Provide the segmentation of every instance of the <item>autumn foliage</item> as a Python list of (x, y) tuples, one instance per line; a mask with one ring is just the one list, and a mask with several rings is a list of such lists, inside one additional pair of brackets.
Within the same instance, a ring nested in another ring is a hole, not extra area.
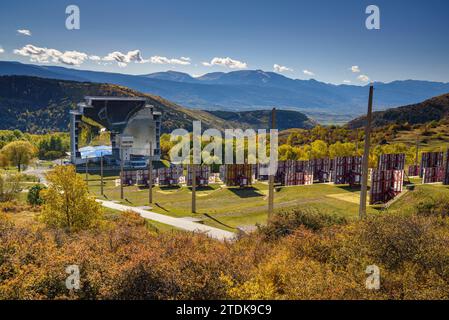
[(101, 217), (103, 212), (101, 206), (96, 201), (94, 197), (89, 194), (87, 186), (83, 179), (76, 172), (74, 166), (58, 166), (48, 174), (47, 178), (49, 185), (48, 189), (43, 190), (38, 194), (42, 194), (42, 199), (44, 203), (41, 218), (47, 225), (54, 227), (62, 228), (70, 232), (82, 230), (94, 227)]
[[(298, 213), (290, 212), (272, 220), (267, 228), (231, 243), (222, 243), (202, 235), (183, 232), (157, 233), (150, 231), (147, 222), (131, 211), (106, 220), (99, 228), (70, 233), (57, 228), (15, 226), (4, 212), (0, 216), (0, 299), (445, 299), (449, 298), (449, 225), (446, 218), (419, 214), (381, 215), (359, 222), (345, 222), (314, 213), (312, 218), (306, 218), (304, 212)], [(81, 289), (69, 290), (65, 287), (66, 267), (74, 264), (79, 266), (81, 273)], [(367, 265), (377, 265), (381, 272), (381, 290), (368, 290), (365, 286)], [(294, 223), (287, 233), (278, 232), (276, 237), (267, 237), (267, 233), (286, 229), (286, 223)]]

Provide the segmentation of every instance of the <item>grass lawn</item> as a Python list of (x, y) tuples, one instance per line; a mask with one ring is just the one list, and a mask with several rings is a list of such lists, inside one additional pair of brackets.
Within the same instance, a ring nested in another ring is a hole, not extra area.
[[(205, 224), (235, 232), (237, 226), (245, 225), (264, 224), (267, 219), (267, 198), (268, 188), (267, 184), (258, 182), (251, 188), (242, 189), (236, 188), (229, 188), (216, 184), (197, 190), (197, 214), (191, 214), (191, 189), (186, 187), (176, 188), (165, 188), (153, 187), (153, 211), (175, 217), (195, 217), (203, 220)], [(331, 184), (315, 184), (310, 186), (284, 187), (278, 189), (275, 195), (275, 210), (287, 209), (299, 206), (309, 208), (313, 208), (323, 211), (347, 217), (348, 219), (357, 218), (358, 214), (359, 190), (351, 189), (347, 186), (338, 186)], [(118, 201), (123, 204), (133, 206), (148, 206), (148, 189), (141, 189), (135, 186), (124, 187), (125, 200), (120, 201), (120, 187), (115, 186), (116, 175), (105, 179), (104, 193), (105, 199)], [(100, 190), (100, 180), (98, 175), (89, 175), (89, 190), (101, 199)], [(368, 213), (372, 214), (378, 212), (377, 208), (368, 207)], [(86, 176), (80, 173), (82, 177)]]
[[(165, 188), (153, 187), (153, 211), (175, 217), (193, 217), (201, 219), (205, 224), (231, 231), (236, 231), (237, 226), (263, 224), (267, 221), (267, 184), (258, 182), (253, 187), (248, 189), (229, 188), (216, 184), (206, 188), (200, 188), (197, 192), (197, 202), (198, 214), (190, 213), (191, 189), (186, 187), (176, 188)], [(294, 207), (313, 208), (324, 212), (336, 214), (351, 219), (356, 219), (358, 215), (359, 190), (351, 189), (347, 186), (338, 186), (331, 184), (316, 184), (308, 186), (286, 187), (278, 188), (275, 194), (275, 210), (289, 209)], [(412, 178), (412, 182), (416, 185), (415, 190), (405, 194), (386, 211), (381, 211), (379, 207), (368, 207), (368, 214), (372, 214), (399, 211), (409, 208), (424, 197), (431, 197), (449, 193), (449, 187), (438, 184), (421, 185), (419, 179)], [(125, 187), (125, 200), (120, 201), (120, 187), (115, 186), (116, 175), (105, 178), (105, 198), (109, 200), (115, 200), (130, 206), (148, 206), (148, 189), (141, 189), (135, 186)], [(98, 175), (89, 175), (89, 191), (101, 199), (100, 190), (100, 180)], [(22, 223), (30, 222), (35, 223), (35, 212), (21, 212), (12, 214), (17, 222)], [(156, 229), (160, 232), (177, 232), (176, 228), (153, 221), (148, 221), (150, 230)], [(107, 218), (112, 219), (121, 212), (104, 208)], [(18, 199), (20, 203), (26, 203), (26, 193), (21, 192)]]
[[(147, 220), (148, 225), (147, 223), (149, 229), (153, 231), (160, 232), (169, 232), (182, 231), (172, 226), (164, 224), (159, 222)], [(105, 217), (108, 219), (114, 219), (119, 216), (122, 212), (120, 211), (108, 208), (104, 208)]]
[(435, 184), (420, 184), (416, 185), (415, 190), (407, 193), (402, 196), (399, 200), (391, 205), (387, 212), (396, 212), (405, 213), (409, 212), (415, 208), (417, 203), (423, 201), (423, 199), (432, 198), (436, 198), (444, 195), (449, 196), (449, 186), (437, 183)]

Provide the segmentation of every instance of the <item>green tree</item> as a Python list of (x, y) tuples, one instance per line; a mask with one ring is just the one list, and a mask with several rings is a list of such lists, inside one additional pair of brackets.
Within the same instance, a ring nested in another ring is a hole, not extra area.
[(20, 173), (22, 165), (28, 165), (34, 157), (36, 153), (36, 149), (30, 142), (26, 141), (13, 141), (2, 148), (2, 152), (6, 157), (11, 164), (16, 165)]
[(65, 153), (69, 148), (69, 144), (65, 136), (61, 135), (51, 134), (53, 135), (46, 135), (41, 138), (37, 144), (39, 152), (39, 159), (54, 160), (63, 157)]
[(321, 140), (315, 140), (315, 141), (311, 143), (311, 154), (313, 159), (320, 159), (324, 158), (328, 156), (328, 148), (327, 143)]
[(336, 143), (329, 146), (329, 153), (331, 158), (347, 156), (351, 156), (355, 155), (355, 145), (356, 144), (347, 142), (347, 143), (336, 142)]
[(31, 205), (42, 205), (44, 201), (43, 200), (41, 196), (41, 191), (45, 189), (45, 187), (39, 184), (32, 186), (29, 191), (27, 197), (27, 202)]
[(89, 195), (87, 186), (84, 180), (76, 174), (75, 166), (58, 166), (46, 176), (49, 183), (48, 189), (41, 192), (44, 203), (42, 214), (42, 219), (48, 226), (64, 228), (69, 232), (75, 232), (93, 227), (101, 218), (103, 214), (102, 208), (95, 200), (95, 198)]

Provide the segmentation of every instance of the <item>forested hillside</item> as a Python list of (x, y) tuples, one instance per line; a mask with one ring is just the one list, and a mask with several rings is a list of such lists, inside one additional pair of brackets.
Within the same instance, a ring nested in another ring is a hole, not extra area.
[[(386, 110), (373, 113), (373, 126), (378, 127), (393, 124), (408, 124), (412, 125), (417, 124), (422, 124), (433, 121), (439, 121), (449, 116), (449, 94), (442, 95), (432, 98), (420, 103)], [(349, 127), (356, 128), (364, 126), (366, 122), (366, 116), (352, 120), (354, 121), (349, 122)]]
[[(268, 121), (266, 117), (258, 121), (253, 121), (254, 114), (258, 115), (258, 111), (250, 112), (247, 117), (243, 111), (237, 116), (230, 112), (226, 113), (226, 117), (199, 110), (192, 110), (182, 107), (160, 97), (143, 93), (117, 85), (48, 79), (24, 76), (5, 76), (0, 78), (0, 111), (2, 115), (2, 121), (0, 125), (0, 129), (19, 129), (26, 132), (35, 133), (42, 133), (54, 131), (68, 131), (69, 110), (75, 108), (77, 103), (83, 101), (84, 96), (142, 96), (147, 98), (149, 102), (163, 113), (163, 132), (170, 132), (177, 128), (191, 129), (193, 120), (201, 120), (203, 129), (211, 127), (221, 129), (237, 127), (245, 129), (251, 127), (264, 129), (268, 127)], [(293, 111), (278, 111), (279, 129), (298, 128), (311, 128), (312, 121), (301, 113)], [(262, 112), (266, 116), (268, 112)]]

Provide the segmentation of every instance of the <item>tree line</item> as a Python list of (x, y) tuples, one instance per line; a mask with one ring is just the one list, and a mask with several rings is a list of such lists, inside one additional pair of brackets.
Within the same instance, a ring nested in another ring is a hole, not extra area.
[(16, 166), (19, 172), (25, 166), (29, 164), (32, 159), (37, 157), (42, 160), (54, 160), (64, 157), (69, 150), (70, 142), (68, 133), (55, 133), (38, 135), (34, 134), (24, 133), (19, 130), (0, 130), (0, 167)]

